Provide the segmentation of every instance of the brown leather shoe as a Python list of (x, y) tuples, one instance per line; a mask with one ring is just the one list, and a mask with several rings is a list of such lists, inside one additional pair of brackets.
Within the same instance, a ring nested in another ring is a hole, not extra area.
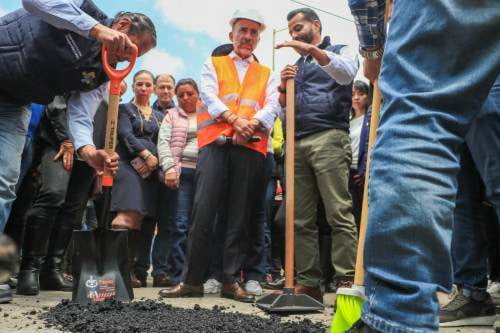
[(318, 287), (310, 287), (299, 284), (295, 284), (294, 290), (295, 294), (305, 294), (313, 298), (318, 301), (318, 302), (323, 303), (323, 293), (322, 293), (320, 288)]
[(170, 288), (163, 289), (159, 291), (159, 296), (165, 298), (171, 298), (192, 297), (203, 297), (203, 285), (197, 286), (193, 286), (181, 283), (174, 287)]
[(166, 274), (160, 274), (156, 276), (153, 276), (153, 287), (172, 287), (176, 286), (176, 284), (172, 282)]
[(243, 288), (236, 282), (232, 282), (234, 283), (224, 284), (223, 285), (221, 289), (221, 296), (227, 298), (242, 302), (248, 303), (252, 303), (254, 300), (254, 296), (247, 293), (244, 288)]

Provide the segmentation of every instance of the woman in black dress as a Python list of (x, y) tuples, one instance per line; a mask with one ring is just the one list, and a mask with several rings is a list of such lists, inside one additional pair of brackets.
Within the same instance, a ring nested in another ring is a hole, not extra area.
[[(117, 229), (129, 229), (129, 261), (132, 266), (135, 256), (135, 250), (143, 216), (156, 216), (156, 205), (159, 182), (157, 174), (158, 162), (156, 144), (160, 125), (162, 121), (162, 114), (152, 109), (149, 102), (153, 89), (153, 74), (148, 71), (142, 70), (134, 74), (133, 83), (134, 98), (132, 102), (120, 105), (118, 119), (118, 142), (116, 150), (120, 157), (119, 168), (115, 178), (112, 193), (111, 211), (117, 213), (112, 222), (112, 228)], [(140, 287), (140, 283), (132, 274), (132, 287)]]

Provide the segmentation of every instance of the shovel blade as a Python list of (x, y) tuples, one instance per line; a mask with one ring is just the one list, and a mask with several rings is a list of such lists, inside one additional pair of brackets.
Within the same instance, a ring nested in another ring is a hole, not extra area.
[(283, 314), (304, 313), (316, 312), (324, 310), (324, 305), (308, 295), (302, 294), (295, 294), (292, 289), (290, 290), (286, 290), (282, 293), (273, 293), (265, 295), (256, 301), (258, 307), (265, 311), (272, 312), (278, 312)]
[(102, 302), (108, 300), (114, 299), (122, 301), (131, 301), (134, 297), (130, 279), (130, 273), (127, 255), (128, 232), (125, 230), (108, 230), (97, 229), (89, 231), (74, 231), (73, 236), (74, 243), (73, 272), (74, 281), (73, 286), (72, 301), (84, 304), (95, 302)]

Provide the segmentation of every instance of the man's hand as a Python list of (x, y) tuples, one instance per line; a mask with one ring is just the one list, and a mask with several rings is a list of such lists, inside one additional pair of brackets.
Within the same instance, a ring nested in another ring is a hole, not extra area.
[(359, 188), (362, 190), (364, 186), (364, 176), (358, 175), (360, 174), (355, 174), (353, 177), (354, 184)]
[(310, 53), (311, 49), (314, 46), (311, 44), (296, 40), (292, 40), (290, 41), (286, 41), (282, 43), (277, 44), (275, 48), (278, 49), (285, 47), (291, 47), (295, 49), (295, 51), (302, 55)]
[(71, 141), (69, 140), (65, 140), (61, 143), (59, 151), (52, 160), (56, 161), (62, 158), (63, 167), (66, 171), (70, 171), (72, 169), (74, 156), (74, 148)]
[(250, 121), (244, 118), (239, 117), (235, 122), (234, 120), (233, 125), (232, 123), (234, 129), (238, 135), (239, 136), (240, 136), (246, 141), (253, 135), (254, 129), (250, 124)]
[(177, 189), (179, 186), (179, 177), (174, 167), (171, 168), (165, 172), (164, 182), (166, 186), (172, 189)]
[(96, 170), (97, 175), (102, 175), (104, 170), (104, 165), (109, 170), (110, 170), (113, 175), (117, 173), (118, 167), (118, 163), (119, 157), (117, 153), (107, 154), (105, 150), (97, 150), (93, 145), (87, 145), (80, 148), (79, 151), (80, 156), (93, 168)]
[(111, 63), (124, 58), (131, 59), (132, 55), (132, 50), (135, 44), (132, 42), (126, 34), (108, 27), (101, 24), (96, 24), (90, 31), (90, 35), (100, 42), (105, 45), (108, 51), (108, 56)]
[(248, 139), (250, 138), (245, 138), (245, 137), (237, 133), (234, 133), (232, 139), (232, 144), (235, 145), (244, 145), (248, 143)]
[(281, 72), (280, 76), (281, 80), (281, 84), (280, 86), (282, 90), (285, 90), (286, 88), (286, 83), (288, 79), (295, 79), (295, 78), (297, 71), (297, 66), (295, 65), (286, 65), (282, 71)]
[(363, 65), (364, 69), (364, 76), (370, 80), (373, 83), (378, 76), (380, 72), (381, 64), (381, 58), (376, 58), (378, 59), (364, 59)]

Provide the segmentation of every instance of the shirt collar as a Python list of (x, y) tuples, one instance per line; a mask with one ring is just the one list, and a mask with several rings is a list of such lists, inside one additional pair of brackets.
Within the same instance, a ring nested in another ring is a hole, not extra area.
[(253, 63), (251, 62), (255, 61), (253, 54), (249, 57), (245, 59), (243, 59), (239, 56), (233, 51), (231, 51), (231, 52), (228, 56), (235, 61), (243, 61), (249, 63)]

